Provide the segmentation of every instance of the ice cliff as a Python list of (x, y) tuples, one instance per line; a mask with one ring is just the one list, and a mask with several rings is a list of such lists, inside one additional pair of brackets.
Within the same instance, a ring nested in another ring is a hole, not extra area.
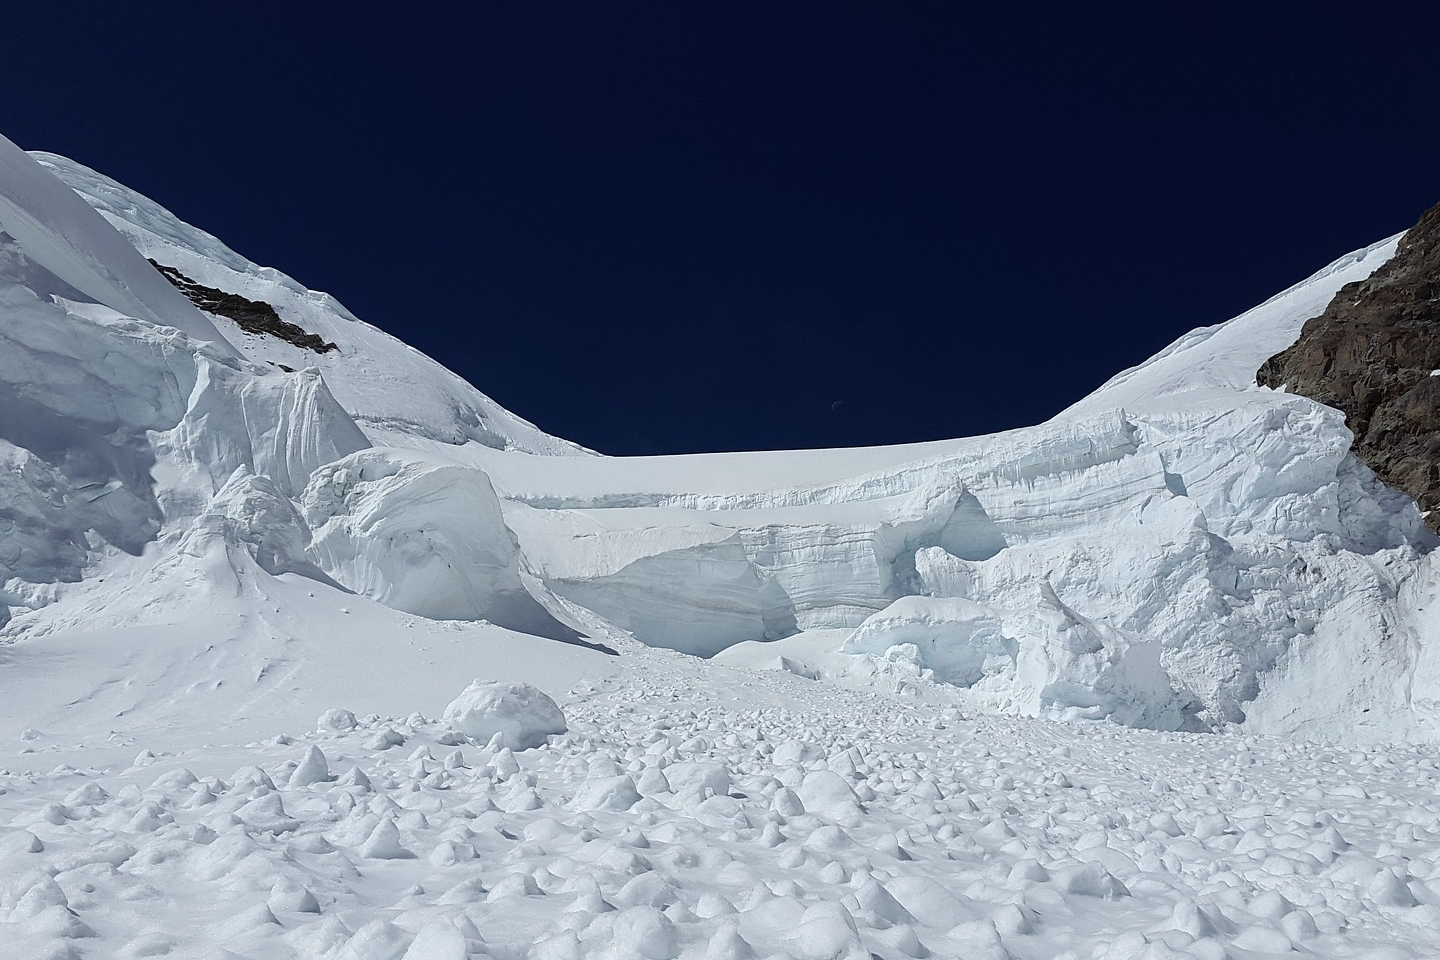
[[(410, 615), (498, 622), (546, 643), (583, 634), (622, 649), (630, 640), (723, 659), (763, 644), (781, 666), (828, 682), (943, 683), (964, 688), (978, 705), (1035, 716), (1182, 729), (1247, 728), (1347, 736), (1437, 736), (1440, 666), (1433, 639), (1434, 541), (1413, 501), (1383, 485), (1352, 453), (1343, 414), (1302, 397), (1254, 386), (1256, 368), (1292, 343), (1342, 286), (1368, 277), (1394, 253), (1398, 237), (1358, 251), (1230, 322), (1191, 333), (1045, 424), (992, 436), (896, 447), (624, 459), (596, 457), (515, 417), (428, 358), (354, 317), (332, 298), (249, 261), (130, 190), (63, 157), (24, 154), (6, 141), (0, 144), (0, 606), (10, 620), (0, 640), (47, 635), (87, 621), (157, 618), (140, 597), (101, 590), (101, 575), (128, 568), (148, 584), (194, 583), (216, 591), (227, 577), (297, 579), (364, 595)], [(220, 293), (267, 305), (283, 321), (337, 346), (321, 355), (195, 309), (145, 258)]]

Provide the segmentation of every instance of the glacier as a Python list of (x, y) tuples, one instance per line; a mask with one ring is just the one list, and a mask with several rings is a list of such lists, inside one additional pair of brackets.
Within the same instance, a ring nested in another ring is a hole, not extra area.
[[(1440, 920), (1439, 591), (1433, 537), (1412, 500), (1384, 486), (1355, 458), (1339, 412), (1253, 383), (1258, 363), (1288, 344), (1344, 283), (1366, 276), (1395, 252), (1396, 237), (1357, 251), (1234, 320), (1189, 334), (1044, 423), (995, 435), (891, 447), (616, 459), (550, 436), (323, 294), (249, 261), (144, 197), (71, 160), (0, 144), (0, 759), (0, 960), (130, 957), (435, 960), (1017, 958), (1431, 957)], [(337, 347), (320, 354), (194, 308), (147, 260), (255, 302)]]
[[(0, 291), (5, 515), (0, 520), (6, 641), (51, 633), (81, 604), (103, 621), (92, 588), (101, 568), (190, 577), (182, 568), (213, 551), (247, 558), (262, 576), (296, 575), (424, 619), (492, 622), (538, 639), (641, 643), (736, 663), (763, 653), (830, 682), (944, 683), (991, 710), (1176, 729), (1434, 738), (1440, 683), (1424, 610), (1434, 586), (1433, 542), (1412, 502), (1379, 484), (1352, 455), (1341, 415), (1298, 396), (1253, 387), (1253, 372), (1345, 283), (1366, 276), (1394, 252), (1396, 237), (1355, 252), (1232, 321), (1192, 333), (1043, 424), (995, 435), (892, 447), (617, 459), (597, 456), (517, 418), (439, 365), (275, 270), (257, 266), (149, 200), (75, 162), (6, 145), (0, 170)], [(148, 258), (207, 285), (272, 304), (283, 318), (340, 346), (322, 355), (197, 311), (144, 261)]]

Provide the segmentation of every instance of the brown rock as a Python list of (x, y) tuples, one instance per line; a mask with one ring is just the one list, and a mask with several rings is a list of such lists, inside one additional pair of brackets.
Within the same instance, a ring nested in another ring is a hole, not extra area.
[(1440, 533), (1440, 377), (1431, 374), (1440, 369), (1440, 205), (1434, 206), (1402, 237), (1394, 257), (1365, 280), (1343, 286), (1320, 316), (1307, 321), (1296, 344), (1266, 361), (1256, 375), (1259, 384), (1303, 395), (1342, 411), (1355, 438), (1352, 449), (1383, 481), (1415, 497), (1431, 528)]
[(280, 318), (271, 304), (261, 301), (254, 301), (239, 295), (203, 285), (193, 280), (174, 267), (161, 264), (152, 259), (148, 261), (194, 304), (203, 311), (230, 319), (247, 332), (274, 337), (319, 354), (338, 349), (337, 345)]

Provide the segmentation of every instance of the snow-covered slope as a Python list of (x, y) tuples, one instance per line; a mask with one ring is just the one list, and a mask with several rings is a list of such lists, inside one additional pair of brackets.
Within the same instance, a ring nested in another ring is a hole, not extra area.
[[(4, 389), (14, 395), (6, 433), (12, 514), (1, 559), (10, 567), (4, 601), (19, 612), (10, 634), (33, 637), (69, 620), (83, 591), (58, 585), (86, 578), (116, 549), (140, 569), (164, 569), (171, 556), (242, 551), (267, 574), (300, 575), (426, 618), (496, 621), (540, 637), (626, 638), (706, 656), (766, 659), (838, 682), (908, 673), (966, 688), (973, 703), (1034, 716), (1102, 718), (1151, 726), (1434, 736), (1440, 681), (1416, 618), (1433, 580), (1429, 537), (1410, 502), (1380, 486), (1350, 454), (1340, 415), (1304, 399), (1253, 387), (1253, 372), (1346, 282), (1365, 276), (1394, 252), (1395, 237), (1349, 256), (1233, 321), (1191, 334), (1045, 424), (988, 437), (884, 448), (625, 459), (533, 456), (584, 453), (514, 417), (433, 362), (277, 272), (256, 266), (136, 193), (62, 157), (14, 153), (6, 169), (10, 208), (44, 211), (57, 176), (101, 213), (87, 228), (208, 286), (271, 304), (282, 318), (340, 346), (323, 354), (214, 319), (246, 359), (167, 329), (190, 315), (194, 337), (213, 331), (205, 317), (151, 290), (159, 306), (84, 293), (28, 253), (88, 211), (66, 202), (57, 227), (26, 226), (10, 238)], [(127, 248), (112, 274), (130, 276), (144, 263)], [(96, 240), (88, 258), (112, 270)], [(817, 653), (819, 637), (846, 656)], [(81, 276), (47, 251), (56, 270)]]
[[(1394, 251), (1393, 239), (1354, 254), (1231, 322), (1191, 334), (1045, 424), (987, 437), (897, 447), (627, 459), (595, 457), (516, 418), (433, 362), (281, 274), (258, 267), (131, 191), (61, 157), (30, 157), (0, 140), (0, 960), (142, 956), (420, 960), (996, 958), (1431, 957), (1440, 920), (1439, 809), (1440, 571), (1414, 503), (1382, 486), (1351, 455), (1342, 416), (1301, 397), (1252, 387), (1254, 371), (1346, 282), (1368, 275)], [(339, 350), (318, 354), (198, 312), (143, 259), (149, 257), (208, 287), (262, 302)], [(528, 751), (466, 739), (483, 691), (518, 689), (548, 722)]]
[(85, 298), (123, 313), (146, 316), (178, 329), (195, 338), (212, 342), (219, 353), (229, 353), (229, 346), (204, 316), (145, 264), (129, 244), (82, 203), (8, 139), (0, 135), (0, 181), (7, 187), (0, 195), (0, 229), (24, 249), (26, 258), (52, 279), (79, 292)]
[(1222, 402), (1234, 402), (1235, 393), (1253, 393), (1257, 366), (1298, 339), (1305, 321), (1320, 314), (1342, 285), (1366, 278), (1394, 254), (1401, 235), (1397, 235), (1342, 257), (1310, 277), (1228, 322), (1191, 331), (1142, 364), (1114, 376), (1094, 392), (1057, 415), (1056, 419), (1067, 419), (1118, 406), (1135, 411), (1187, 404), (1208, 393)]
[[(215, 317), (214, 322), (248, 359), (299, 369), (314, 367), (321, 371), (338, 401), (376, 444), (407, 445), (414, 437), (450, 444), (474, 443), (543, 455), (576, 455), (590, 452), (549, 435), (506, 410), (439, 364), (380, 330), (360, 320), (329, 294), (309, 290), (279, 271), (251, 263), (210, 234), (184, 223), (155, 202), (84, 166), (54, 154), (36, 153), (35, 158), (104, 217), (145, 257), (174, 268), (198, 283), (272, 305), (283, 319), (338, 345), (337, 351), (318, 354), (276, 338), (245, 333), (229, 320)], [(462, 306), (417, 296), (417, 310), (464, 310)], [(458, 315), (455, 322), (480, 322), (477, 317)]]

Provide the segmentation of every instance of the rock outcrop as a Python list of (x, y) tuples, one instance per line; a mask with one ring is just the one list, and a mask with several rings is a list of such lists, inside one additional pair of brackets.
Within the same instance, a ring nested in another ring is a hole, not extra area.
[(337, 343), (326, 341), (321, 337), (281, 318), (272, 305), (201, 284), (187, 276), (178, 269), (150, 259), (150, 263), (193, 304), (203, 311), (230, 319), (248, 333), (271, 336), (319, 354), (338, 349)]
[(1402, 237), (1394, 257), (1365, 280), (1342, 287), (1322, 314), (1307, 322), (1297, 343), (1266, 361), (1257, 372), (1258, 384), (1287, 389), (1342, 411), (1354, 436), (1353, 452), (1387, 483), (1415, 497), (1431, 528), (1440, 533), (1440, 384), (1440, 207), (1437, 203)]

